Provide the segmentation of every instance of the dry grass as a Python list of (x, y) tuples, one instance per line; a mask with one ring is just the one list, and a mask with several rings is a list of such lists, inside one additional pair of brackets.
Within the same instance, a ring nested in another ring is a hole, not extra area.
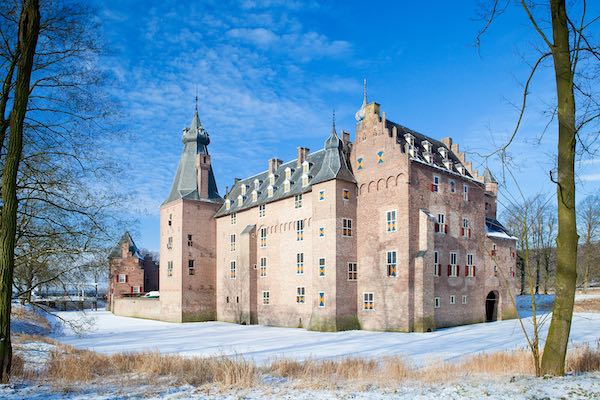
[(149, 380), (164, 377), (170, 377), (177, 384), (189, 384), (198, 386), (206, 384), (221, 384), (226, 386), (247, 387), (253, 386), (258, 381), (258, 371), (254, 364), (239, 358), (216, 357), (206, 358), (190, 358), (179, 356), (162, 355), (158, 353), (124, 353), (112, 355), (106, 355), (84, 350), (73, 350), (68, 352), (54, 351), (51, 356), (48, 367), (48, 377), (55, 381), (65, 383), (88, 382), (99, 379), (123, 377), (127, 375), (137, 376)]
[(50, 329), (50, 325), (47, 319), (43, 316), (23, 306), (17, 305), (12, 307), (11, 314), (11, 318), (18, 320), (26, 321), (36, 325), (45, 329)]
[(587, 372), (600, 371), (600, 339), (596, 345), (595, 349), (589, 346), (577, 347), (571, 352), (567, 358), (566, 369), (575, 373)]
[(579, 300), (575, 302), (574, 308), (574, 312), (585, 312), (600, 313), (600, 298), (590, 298), (592, 299)]

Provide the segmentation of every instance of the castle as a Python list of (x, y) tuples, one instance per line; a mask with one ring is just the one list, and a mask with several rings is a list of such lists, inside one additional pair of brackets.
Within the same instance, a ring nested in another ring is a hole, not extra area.
[(189, 127), (183, 130), (183, 150), (171, 191), (160, 210), (160, 299), (115, 298), (113, 313), (177, 322), (219, 320), (237, 323), (300, 327), (324, 331), (355, 329), (426, 332), (437, 328), (516, 317), (514, 279), (516, 264), (515, 240), (496, 219), (497, 183), (488, 169), (480, 176), (451, 138), (436, 140), (388, 120), (377, 102), (368, 103), (365, 90), (362, 105), (356, 115), (356, 133), (354, 143), (344, 130), (339, 137), (334, 123), (322, 149), (313, 152), (299, 146), (296, 160), (269, 159), (266, 171), (237, 181), (224, 197), (219, 195), (208, 149), (211, 141), (196, 112)]

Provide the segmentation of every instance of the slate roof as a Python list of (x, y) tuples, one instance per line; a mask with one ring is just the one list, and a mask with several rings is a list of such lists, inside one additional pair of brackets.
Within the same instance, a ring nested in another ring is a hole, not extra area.
[(216, 201), (220, 202), (222, 199), (218, 192), (218, 190), (212, 167), (209, 168), (208, 197), (202, 198), (200, 197), (197, 185), (197, 175), (196, 160), (197, 154), (208, 154), (208, 145), (210, 142), (209, 133), (203, 128), (196, 109), (196, 111), (189, 128), (184, 128), (183, 133), (182, 140), (184, 147), (173, 183), (171, 191), (164, 203), (165, 204), (179, 199), (200, 200)]
[[(442, 142), (394, 122), (386, 120), (386, 127), (391, 133), (394, 126), (397, 130), (397, 141), (401, 146), (402, 151), (406, 152), (407, 139), (405, 137), (406, 134), (411, 134), (414, 138), (414, 147), (415, 149), (414, 156), (411, 156), (411, 160), (419, 162), (442, 169), (447, 172), (453, 173), (468, 178), (473, 179), (473, 177), (456, 155)], [(432, 146), (432, 162), (428, 162), (424, 156), (425, 148), (423, 142), (428, 141)], [(439, 150), (441, 148), (445, 149), (448, 153), (447, 158), (452, 162), (449, 170), (443, 162), (444, 159)], [(459, 172), (456, 165), (464, 166), (464, 174)]]
[(493, 218), (486, 217), (486, 233), (490, 236), (504, 238), (508, 239), (517, 240), (499, 221)]
[[(224, 204), (214, 216), (218, 217), (286, 198), (310, 191), (315, 184), (335, 179), (340, 179), (356, 183), (354, 176), (351, 171), (343, 151), (343, 144), (337, 135), (334, 125), (323, 149), (308, 154), (307, 159), (309, 166), (309, 185), (302, 186), (303, 166), (297, 166), (297, 159), (292, 160), (281, 164), (274, 173), (275, 177), (273, 196), (268, 198), (269, 176), (271, 171), (265, 171), (253, 176), (237, 181), (226, 196), (231, 202), (229, 211)], [(289, 192), (284, 192), (285, 171), (288, 166), (291, 170), (290, 187)], [(252, 193), (255, 189), (255, 182), (256, 178), (260, 182), (256, 201), (252, 201)], [(238, 206), (238, 196), (242, 195), (242, 188), (245, 184), (246, 192), (242, 205)]]
[(139, 250), (128, 231), (126, 231), (122, 236), (118, 243), (114, 246), (109, 254), (109, 259), (117, 258), (121, 258), (122, 255), (121, 250), (121, 246), (126, 242), (129, 246), (129, 251), (136, 257), (140, 259), (144, 259), (143, 258)]

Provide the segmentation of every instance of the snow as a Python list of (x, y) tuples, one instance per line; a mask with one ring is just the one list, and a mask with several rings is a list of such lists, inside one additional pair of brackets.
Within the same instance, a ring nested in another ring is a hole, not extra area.
[(493, 237), (503, 239), (517, 240), (519, 239), (515, 237), (507, 234), (503, 232), (489, 231), (485, 234), (489, 237)]
[[(260, 364), (278, 358), (304, 359), (309, 358), (332, 358), (350, 356), (370, 358), (391, 355), (403, 356), (415, 365), (421, 365), (436, 360), (452, 360), (482, 352), (499, 351), (525, 347), (525, 339), (517, 319), (468, 325), (438, 330), (430, 333), (409, 333), (354, 331), (326, 333), (294, 328), (283, 328), (254, 325), (246, 326), (221, 322), (186, 323), (182, 324), (115, 316), (108, 311), (86, 312), (95, 319), (95, 329), (79, 335), (67, 328), (54, 338), (63, 343), (104, 353), (159, 351), (164, 354), (176, 354), (193, 356), (235, 355), (250, 359)], [(574, 343), (596, 343), (600, 329), (600, 313), (576, 313), (573, 318), (570, 341)], [(70, 321), (77, 321), (81, 316), (81, 312), (60, 312), (60, 317)], [(545, 318), (546, 322), (542, 327), (542, 337), (546, 336), (550, 319)], [(525, 326), (531, 329), (531, 318), (524, 319)], [(545, 305), (548, 297), (540, 297)]]

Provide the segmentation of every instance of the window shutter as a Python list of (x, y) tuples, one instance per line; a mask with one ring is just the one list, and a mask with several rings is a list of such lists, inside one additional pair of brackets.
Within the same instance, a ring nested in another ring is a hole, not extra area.
[(431, 191), (434, 192), (435, 191), (435, 187), (434, 183), (431, 183)]
[(125, 278), (125, 282), (128, 282), (128, 276), (126, 273)]
[(471, 238), (471, 230), (472, 229), (468, 228), (468, 237)]
[(460, 265), (457, 265), (456, 268), (456, 276), (460, 276)]
[(474, 266), (472, 266), (472, 270), (473, 276), (474, 278), (476, 274), (476, 267)]
[(448, 266), (448, 276), (451, 276), (451, 268), (452, 268), (450, 264)]
[(465, 267), (465, 276), (469, 276), (469, 267), (467, 264)]
[(465, 232), (464, 231), (464, 227), (461, 227), (461, 236), (464, 236)]
[(135, 292), (134, 291), (133, 285), (130, 289), (131, 293)]
[(435, 232), (439, 232), (440, 230), (440, 228), (439, 223), (435, 223)]
[(448, 227), (445, 223), (444, 228), (444, 233), (447, 234), (448, 228)]
[(118, 283), (119, 281), (119, 274), (116, 274), (115, 277), (115, 282)]

